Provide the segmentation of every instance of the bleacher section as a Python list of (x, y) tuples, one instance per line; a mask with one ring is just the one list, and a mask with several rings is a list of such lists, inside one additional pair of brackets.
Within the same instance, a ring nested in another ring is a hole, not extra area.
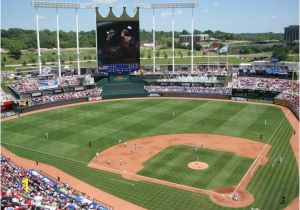
[(108, 99), (121, 98), (140, 97), (144, 97), (148, 95), (145, 89), (144, 88), (144, 84), (142, 83), (112, 83), (110, 84), (106, 84), (103, 86), (102, 99)]

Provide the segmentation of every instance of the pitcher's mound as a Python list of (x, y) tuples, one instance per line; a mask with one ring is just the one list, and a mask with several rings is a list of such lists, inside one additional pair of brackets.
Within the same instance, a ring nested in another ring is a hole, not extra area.
[(207, 163), (198, 161), (199, 162), (194, 161), (189, 163), (188, 162), (188, 167), (195, 170), (203, 170), (208, 168), (209, 166)]

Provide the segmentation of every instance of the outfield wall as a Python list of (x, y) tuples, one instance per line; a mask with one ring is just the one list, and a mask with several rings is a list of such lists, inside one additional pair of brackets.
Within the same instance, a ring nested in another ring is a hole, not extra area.
[(194, 93), (174, 93), (171, 92), (167, 93), (161, 93), (160, 95), (163, 97), (182, 97), (199, 98), (205, 98), (222, 99), (226, 99), (230, 100), (231, 99), (231, 95), (212, 94), (208, 94)]
[(37, 105), (26, 107), (16, 107), (14, 110), (20, 113), (24, 113), (34, 111), (41, 109), (51, 108), (52, 107), (64, 105), (76, 103), (79, 103), (88, 101), (88, 100), (87, 96), (86, 98), (82, 98), (72, 99), (61, 101), (50, 103), (43, 104)]
[(290, 101), (286, 100), (279, 99), (275, 99), (274, 101), (274, 105), (275, 104), (287, 107), (288, 108), (291, 110), (298, 120), (299, 120), (299, 114), (296, 110), (296, 107), (293, 106)]

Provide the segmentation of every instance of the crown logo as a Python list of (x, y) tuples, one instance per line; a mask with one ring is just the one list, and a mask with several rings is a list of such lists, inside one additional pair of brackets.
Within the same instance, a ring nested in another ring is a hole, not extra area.
[(103, 16), (99, 13), (98, 8), (97, 6), (96, 8), (96, 21), (138, 21), (139, 19), (139, 7), (136, 7), (136, 11), (134, 15), (135, 16), (129, 16), (126, 11), (126, 7), (123, 7), (123, 11), (121, 15), (119, 17), (114, 15), (112, 8), (113, 7), (109, 7), (109, 12), (107, 16)]

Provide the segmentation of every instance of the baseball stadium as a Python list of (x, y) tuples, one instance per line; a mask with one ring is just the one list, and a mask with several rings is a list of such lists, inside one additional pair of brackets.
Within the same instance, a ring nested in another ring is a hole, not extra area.
[[(42, 68), (39, 48), (39, 69), (17, 78), (1, 89), (1, 209), (73, 209), (128, 210), (153, 209), (158, 210), (221, 210), (225, 209), (264, 210), (299, 210), (299, 64), (280, 61), (273, 57), (246, 65), (230, 65), (226, 63), (197, 63), (190, 57), (191, 65), (175, 64), (173, 55), (173, 63), (168, 65), (157, 65), (153, 57), (153, 65), (140, 64), (139, 12), (149, 6), (138, 5), (133, 16), (128, 15), (125, 7), (121, 16), (115, 16), (111, 7), (107, 16), (102, 16), (96, 7), (91, 6), (96, 12), (96, 29), (97, 67), (80, 67), (80, 62), (73, 72), (62, 69), (59, 62), (57, 69)], [(36, 9), (42, 7), (76, 9), (79, 4), (51, 3), (33, 1), (32, 6)], [(151, 9), (172, 8), (182, 7), (196, 9), (196, 3), (150, 4)], [(2, 71), (1, 81), (10, 80)], [(153, 47), (155, 55), (155, 39)]]

